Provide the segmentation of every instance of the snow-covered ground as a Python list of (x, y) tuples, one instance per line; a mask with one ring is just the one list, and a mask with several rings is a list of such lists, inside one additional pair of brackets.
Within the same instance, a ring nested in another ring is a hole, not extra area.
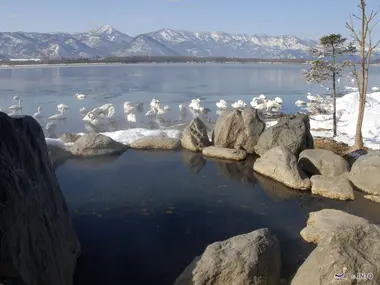
[[(359, 93), (357, 92), (352, 92), (337, 99), (338, 136), (334, 139), (343, 142), (349, 145), (354, 145), (354, 140), (356, 128), (356, 124), (358, 115)], [(380, 92), (375, 92), (367, 94), (367, 100), (363, 124), (362, 129), (362, 133), (365, 146), (374, 149), (380, 149)], [(310, 117), (310, 123), (313, 136), (332, 137), (332, 115), (315, 115)]]
[[(133, 128), (135, 129), (121, 130), (112, 132), (108, 132), (100, 133), (111, 138), (120, 143), (127, 145), (139, 139), (147, 137), (161, 137), (178, 138), (182, 138), (182, 131), (175, 129), (152, 130), (143, 128)], [(46, 143), (49, 145), (53, 145), (64, 148), (73, 144), (71, 143), (63, 143), (59, 138), (55, 139), (51, 138), (46, 138)], [(80, 135), (84, 135), (84, 133), (80, 133)]]

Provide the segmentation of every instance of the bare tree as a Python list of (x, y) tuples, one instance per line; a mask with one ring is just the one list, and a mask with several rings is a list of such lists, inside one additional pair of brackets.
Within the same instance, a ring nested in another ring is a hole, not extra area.
[[(358, 5), (360, 12), (360, 16), (353, 14), (349, 22), (346, 22), (346, 28), (350, 30), (355, 41), (358, 44), (360, 52), (360, 75), (358, 72), (354, 64), (353, 73), (357, 83), (359, 91), (359, 110), (356, 128), (355, 141), (355, 148), (359, 149), (363, 148), (362, 127), (365, 109), (366, 99), (366, 95), (368, 87), (368, 80), (369, 68), (371, 61), (372, 51), (380, 44), (380, 40), (374, 43), (372, 37), (372, 33), (378, 22), (373, 22), (379, 12), (372, 10), (367, 16), (366, 9), (367, 4), (365, 0), (360, 0), (360, 4)], [(361, 29), (356, 29), (354, 25), (353, 18), (355, 18), (361, 22)]]
[(322, 83), (331, 83), (333, 98), (333, 137), (337, 136), (336, 104), (336, 99), (337, 91), (336, 82), (338, 78), (347, 66), (351, 65), (351, 62), (347, 60), (343, 61), (338, 61), (339, 57), (347, 55), (351, 55), (356, 52), (356, 48), (351, 44), (346, 44), (347, 39), (338, 34), (330, 34), (324, 36), (320, 39), (319, 46), (312, 48), (310, 51), (313, 56), (320, 59), (311, 61), (310, 69), (303, 69), (302, 72), (304, 75), (307, 82)]

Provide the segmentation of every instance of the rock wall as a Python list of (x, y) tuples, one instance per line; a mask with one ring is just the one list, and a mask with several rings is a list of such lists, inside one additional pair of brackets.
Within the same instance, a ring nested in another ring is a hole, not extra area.
[(25, 285), (72, 285), (77, 259), (80, 253), (80, 245), (70, 221), (68, 210), (50, 160), (43, 132), (40, 126), (32, 117), (26, 116), (15, 118), (0, 112), (0, 250), (0, 278), (15, 278)]

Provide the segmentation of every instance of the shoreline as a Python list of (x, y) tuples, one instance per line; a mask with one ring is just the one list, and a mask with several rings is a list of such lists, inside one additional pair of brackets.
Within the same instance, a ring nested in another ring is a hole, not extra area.
[[(29, 68), (38, 68), (61, 67), (75, 67), (98, 66), (114, 66), (137, 65), (191, 65), (195, 64), (200, 65), (209, 65), (232, 64), (246, 64), (251, 65), (262, 64), (281, 65), (285, 64), (294, 65), (306, 65), (309, 63), (301, 62), (296, 62), (288, 61), (290, 62), (264, 61), (244, 62), (240, 61), (220, 62), (165, 62), (147, 62), (143, 61), (139, 62), (125, 62), (121, 61), (119, 62), (92, 62), (84, 63), (86, 62), (76, 63), (42, 63), (34, 64), (36, 63), (24, 64), (0, 64), (0, 69), (6, 69)], [(375, 63), (370, 65), (373, 67), (379, 67), (380, 63)]]
[(281, 64), (305, 64), (307, 63), (291, 62), (140, 62), (136, 63), (116, 62), (111, 62), (109, 63), (52, 63), (30, 64), (20, 64), (10, 65), (0, 64), (0, 69), (10, 69), (23, 68), (27, 67), (30, 68), (53, 67), (74, 67), (97, 66), (104, 66), (139, 65), (191, 65), (195, 64), (202, 65), (208, 65), (231, 64), (251, 64), (249, 65), (258, 64), (276, 64), (274, 65)]

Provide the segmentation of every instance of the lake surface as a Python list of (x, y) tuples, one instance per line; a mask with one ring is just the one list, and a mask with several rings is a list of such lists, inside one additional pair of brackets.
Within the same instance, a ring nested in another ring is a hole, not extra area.
[(342, 202), (321, 198), (305, 193), (289, 189), (257, 174), (253, 174), (252, 167), (253, 160), (243, 163), (228, 162), (217, 160), (205, 159), (199, 154), (186, 151), (172, 152), (151, 152), (129, 150), (121, 156), (86, 160), (70, 160), (58, 168), (56, 172), (71, 213), (74, 226), (82, 245), (82, 255), (78, 264), (75, 285), (121, 284), (158, 285), (173, 284), (174, 280), (192, 260), (195, 256), (200, 255), (208, 244), (267, 226), (276, 233), (280, 241), (283, 261), (283, 277), (289, 277), (293, 274), (315, 246), (308, 244), (301, 239), (299, 232), (305, 226), (309, 212), (327, 208), (337, 208), (364, 217), (376, 223), (380, 223), (380, 206), (364, 199), (361, 193), (356, 193), (356, 200), (351, 202)]
[[(327, 208), (342, 209), (380, 223), (380, 206), (364, 199), (360, 193), (356, 193), (356, 200), (352, 202), (340, 202), (316, 197), (306, 193), (299, 193), (253, 173), (251, 163), (230, 163), (202, 158), (199, 154), (187, 152), (149, 152), (129, 150), (121, 156), (84, 160), (70, 160), (57, 168), (56, 173), (71, 213), (74, 225), (82, 246), (82, 253), (75, 278), (76, 285), (120, 284), (159, 285), (172, 284), (185, 267), (211, 243), (267, 226), (275, 232), (280, 240), (283, 260), (283, 277), (290, 277), (314, 247), (302, 241), (299, 232), (305, 225), (309, 212)], [(189, 103), (191, 99), (199, 97), (202, 105), (211, 109), (209, 119), (216, 119), (215, 102), (222, 98), (231, 103), (239, 99), (249, 102), (253, 97), (264, 93), (268, 98), (281, 97), (284, 101), (284, 112), (298, 112), (294, 104), (296, 100), (305, 100), (308, 92), (324, 93), (326, 89), (319, 86), (306, 84), (300, 71), (306, 65), (234, 64), (134, 64), (136, 65), (74, 66), (0, 69), (0, 106), (3, 110), (12, 103), (12, 97), (17, 95), (24, 100), (24, 113), (33, 114), (40, 105), (43, 109), (44, 117), (40, 124), (46, 123), (46, 118), (56, 113), (56, 104), (63, 103), (70, 105), (69, 118), (57, 127), (57, 136), (64, 132), (88, 132), (78, 111), (82, 106), (90, 109), (106, 103), (114, 103), (118, 117), (117, 124), (109, 130), (130, 128), (122, 114), (123, 101), (144, 102), (145, 112), (138, 114), (137, 127), (149, 127), (149, 120), (144, 115), (152, 98), (159, 99), (163, 105), (169, 105), (173, 111), (165, 115), (169, 121), (179, 122), (178, 103)], [(380, 67), (373, 67), (370, 86), (380, 85)], [(79, 101), (73, 96), (77, 91), (88, 95), (85, 100)], [(341, 85), (353, 86), (350, 80), (342, 78)], [(190, 121), (193, 115), (189, 115), (179, 121)]]
[[(254, 96), (264, 94), (271, 99), (277, 96), (284, 100), (284, 112), (295, 112), (299, 110), (293, 103), (298, 100), (305, 100), (308, 92), (324, 94), (327, 90), (316, 84), (306, 84), (300, 70), (307, 66), (300, 64), (128, 64), (121, 65), (101, 65), (45, 67), (4, 68), (0, 69), (0, 107), (4, 110), (13, 103), (12, 98), (17, 94), (24, 102), (24, 113), (33, 115), (36, 111), (38, 106), (42, 107), (44, 116), (41, 120), (41, 124), (45, 125), (48, 117), (57, 113), (56, 106), (61, 103), (68, 105), (71, 109), (67, 114), (68, 118), (57, 126), (57, 137), (63, 132), (87, 132), (93, 130), (85, 125), (79, 112), (80, 107), (91, 109), (106, 103), (113, 103), (116, 109), (116, 114), (118, 118), (116, 125), (109, 126), (109, 130), (126, 129), (130, 127), (123, 115), (122, 106), (124, 101), (130, 101), (134, 103), (144, 102), (144, 111), (137, 115), (137, 127), (147, 127), (151, 120), (144, 116), (148, 109), (152, 98), (159, 99), (163, 105), (169, 105), (173, 110), (164, 116), (169, 121), (190, 121), (192, 117), (191, 113), (184, 118), (179, 118), (178, 104), (183, 103), (189, 104), (191, 100), (199, 97), (203, 106), (212, 109), (208, 115), (210, 119), (217, 119), (215, 102), (223, 98), (230, 103), (242, 99), (248, 104)], [(380, 84), (380, 67), (373, 67), (369, 87)], [(85, 100), (79, 101), (73, 96), (77, 92), (88, 95)], [(342, 88), (346, 85), (353, 86), (351, 80), (343, 77), (340, 83)]]

